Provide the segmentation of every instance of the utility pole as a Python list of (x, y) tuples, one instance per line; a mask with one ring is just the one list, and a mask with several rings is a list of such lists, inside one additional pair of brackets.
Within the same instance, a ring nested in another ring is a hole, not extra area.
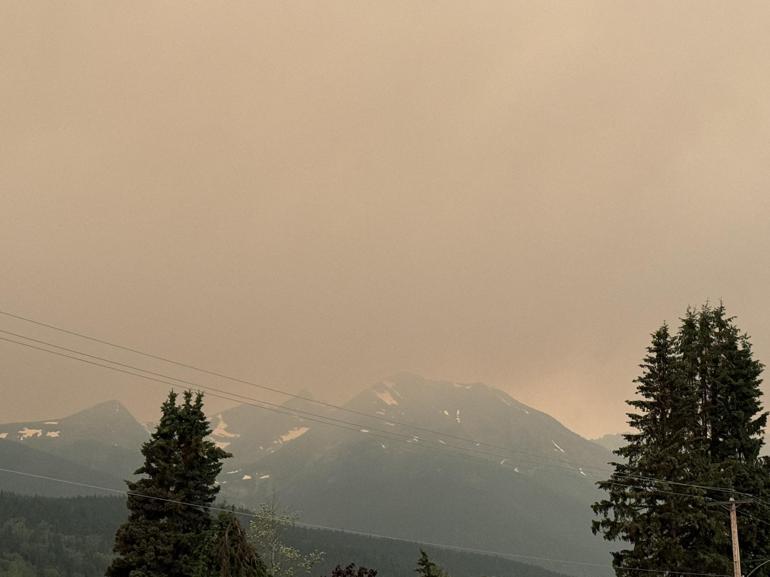
[(730, 520), (731, 528), (732, 550), (734, 573), (734, 577), (742, 577), (741, 570), (740, 555), (738, 535), (737, 514), (737, 506), (733, 497), (730, 497), (729, 501), (730, 507)]

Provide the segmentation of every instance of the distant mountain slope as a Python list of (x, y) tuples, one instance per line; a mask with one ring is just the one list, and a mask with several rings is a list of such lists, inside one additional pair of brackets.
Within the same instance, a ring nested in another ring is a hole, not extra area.
[(607, 544), (590, 534), (591, 504), (599, 495), (593, 483), (611, 456), (606, 450), (570, 431), (552, 417), (516, 401), (502, 391), (485, 385), (432, 381), (404, 373), (369, 388), (350, 401), (345, 407), (377, 418), (339, 411), (336, 416), (356, 424), (352, 431), (309, 422), (294, 423), (293, 437), (275, 445), (252, 464), (242, 465), (222, 476), (224, 497), (248, 506), (277, 496), (281, 502), (300, 511), (307, 522), (416, 540), (547, 556), (558, 550), (563, 555), (591, 562), (607, 562)]
[[(239, 406), (212, 417), (212, 438), (236, 455), (226, 463), (219, 479), (224, 500), (248, 507), (272, 500), (299, 512), (307, 523), (425, 542), (546, 557), (558, 557), (603, 564), (609, 560), (607, 544), (590, 533), (591, 505), (600, 495), (594, 482), (607, 475), (608, 450), (575, 434), (548, 415), (519, 402), (501, 390), (486, 385), (434, 381), (402, 373), (362, 391), (341, 409), (332, 410), (306, 400), (293, 399), (275, 412), (252, 406)], [(141, 462), (139, 449), (148, 432), (118, 403), (112, 402), (54, 421), (0, 425), (0, 447), (14, 445), (31, 451), (35, 458), (14, 454), (15, 462), (34, 461), (49, 475), (124, 488), (118, 479), (126, 478)], [(563, 568), (541, 563), (545, 567), (579, 575), (594, 575), (578, 566)], [(346, 422), (341, 428), (317, 421), (335, 417)], [(5, 478), (0, 476), (0, 488), (20, 488)]]
[(14, 441), (25, 446), (54, 455), (93, 470), (105, 473), (120, 479), (130, 476), (141, 463), (140, 446), (148, 437), (148, 433), (122, 404), (117, 401), (108, 401), (66, 417), (43, 421), (0, 424), (0, 447), (6, 441)]
[[(120, 490), (125, 490), (125, 484), (121, 478), (101, 471), (94, 470), (77, 463), (47, 452), (39, 450), (24, 444), (6, 439), (0, 442), (0, 468), (20, 471), (34, 475), (64, 479), (72, 482)], [(28, 495), (38, 495), (56, 497), (90, 495), (104, 495), (106, 492), (92, 488), (57, 482), (0, 471), (0, 491), (11, 491)]]
[[(331, 414), (330, 410), (324, 406), (303, 399), (291, 398), (281, 406), (269, 409), (261, 408), (251, 405), (239, 405), (215, 415), (210, 419), (213, 431), (212, 438), (218, 445), (234, 455), (227, 465), (228, 471), (247, 463), (251, 463), (273, 452), (283, 444), (302, 434), (312, 423), (307, 417), (306, 413), (312, 413), (323, 417)], [(313, 399), (311, 394), (303, 391), (299, 396), (308, 399)]]

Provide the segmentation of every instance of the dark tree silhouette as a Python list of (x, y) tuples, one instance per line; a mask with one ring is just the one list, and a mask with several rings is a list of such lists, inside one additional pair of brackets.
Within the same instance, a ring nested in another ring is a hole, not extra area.
[(358, 567), (353, 563), (352, 563), (343, 568), (339, 564), (334, 568), (331, 574), (331, 577), (376, 577), (377, 574), (377, 570), (364, 567)]
[(212, 524), (208, 508), (213, 502), (220, 488), (214, 483), (222, 467), (222, 459), (231, 456), (208, 439), (211, 429), (203, 411), (203, 394), (185, 391), (182, 404), (177, 404), (177, 395), (172, 391), (161, 407), (162, 413), (159, 425), (141, 450), (145, 458), (144, 465), (135, 472), (145, 476), (136, 482), (127, 482), (129, 490), (128, 500), (129, 520), (117, 530), (114, 550), (117, 555), (107, 571), (107, 577), (190, 577), (197, 570), (201, 545)]

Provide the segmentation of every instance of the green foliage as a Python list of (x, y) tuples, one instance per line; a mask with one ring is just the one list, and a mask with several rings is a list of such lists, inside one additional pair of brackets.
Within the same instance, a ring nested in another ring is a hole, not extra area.
[[(607, 539), (632, 545), (613, 554), (617, 576), (636, 575), (631, 569), (666, 569), (674, 571), (728, 573), (732, 570), (730, 538), (727, 514), (715, 504), (728, 498), (730, 494), (707, 487), (724, 487), (766, 498), (770, 485), (770, 468), (766, 459), (759, 456), (768, 413), (762, 412), (760, 384), (763, 365), (754, 360), (748, 336), (741, 334), (722, 306), (704, 306), (699, 311), (688, 310), (676, 335), (671, 334), (666, 324), (653, 334), (637, 382), (637, 398), (627, 402), (632, 408), (627, 420), (635, 432), (625, 435), (626, 445), (614, 452), (620, 457), (609, 480), (598, 483), (608, 496), (592, 506), (598, 517), (593, 524), (594, 533), (600, 533)], [(742, 506), (747, 515), (741, 522), (741, 545), (743, 558), (767, 557), (770, 552), (768, 525), (755, 521), (766, 514), (756, 502)]]
[(422, 549), (420, 549), (420, 555), (415, 572), (422, 577), (449, 577), (446, 572), (432, 561), (431, 561), (426, 552)]
[(292, 577), (303, 574), (309, 574), (314, 566), (322, 561), (324, 554), (316, 549), (304, 555), (300, 550), (285, 543), (285, 529), (295, 526), (298, 516), (280, 511), (274, 503), (261, 505), (254, 519), (250, 522), (249, 531), (249, 538), (260, 556), (265, 562), (268, 574), (272, 577)]
[[(121, 501), (114, 499), (43, 499), (35, 497), (24, 497), (0, 492), (0, 576), (98, 577), (104, 574), (104, 570), (112, 556), (110, 552), (111, 533), (123, 515)], [(117, 510), (118, 515), (112, 524), (103, 525), (105, 519), (109, 519)]]
[(211, 519), (207, 507), (213, 503), (219, 490), (215, 480), (222, 467), (221, 459), (231, 456), (208, 439), (211, 429), (203, 411), (203, 395), (185, 391), (182, 404), (177, 405), (177, 395), (172, 391), (162, 406), (162, 415), (157, 429), (141, 448), (145, 461), (135, 474), (146, 475), (137, 481), (127, 482), (129, 489), (128, 506), (130, 519), (116, 532), (115, 551), (118, 555), (107, 571), (107, 577), (189, 577), (197, 571), (199, 550), (202, 539), (211, 528)]
[(246, 533), (235, 515), (231, 513), (222, 513), (218, 517), (206, 538), (200, 554), (199, 566), (196, 577), (267, 577), (266, 567), (247, 538)]
[[(116, 529), (126, 520), (126, 500), (121, 497), (99, 497), (53, 498), (24, 496), (0, 492), (0, 520), (21, 519), (27, 528), (44, 522), (52, 527), (50, 534), (56, 533), (55, 539), (22, 540), (10, 538), (8, 532), (0, 535), (0, 577), (6, 577), (7, 566), (34, 568), (33, 575), (45, 575), (45, 571), (54, 568), (64, 577), (102, 577), (112, 557), (111, 549)], [(362, 536), (340, 531), (314, 529), (298, 526), (286, 526), (284, 533), (285, 542), (305, 554), (320, 549), (326, 552), (324, 559), (313, 571), (313, 575), (329, 575), (336, 565), (354, 559), (368, 567), (378, 567), (378, 577), (403, 577), (413, 572), (417, 545), (406, 541)], [(450, 550), (429, 549), (431, 556), (440, 555), (442, 565), (453, 575), (469, 576), (488, 575), (514, 575), (518, 577), (556, 577), (555, 573), (542, 568), (495, 556)], [(57, 539), (67, 543), (65, 548), (51, 547)]]

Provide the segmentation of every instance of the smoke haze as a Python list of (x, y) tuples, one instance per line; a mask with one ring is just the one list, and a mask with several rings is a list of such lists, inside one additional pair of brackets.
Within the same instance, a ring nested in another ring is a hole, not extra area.
[[(664, 320), (674, 323), (687, 305), (721, 298), (754, 341), (757, 358), (770, 363), (770, 262), (770, 5), (766, 2), (321, 2), (35, 2), (6, 0), (0, 8), (0, 273), (0, 308), (234, 375), (337, 402), (393, 372), (407, 370), (438, 378), (494, 384), (588, 436), (625, 429), (625, 407), (649, 333)], [(57, 417), (102, 400), (119, 397), (141, 418), (152, 419), (166, 387), (0, 342), (0, 421)], [(132, 362), (138, 359), (0, 317), (0, 327)], [(244, 386), (220, 383), (233, 391), (259, 394)]]

